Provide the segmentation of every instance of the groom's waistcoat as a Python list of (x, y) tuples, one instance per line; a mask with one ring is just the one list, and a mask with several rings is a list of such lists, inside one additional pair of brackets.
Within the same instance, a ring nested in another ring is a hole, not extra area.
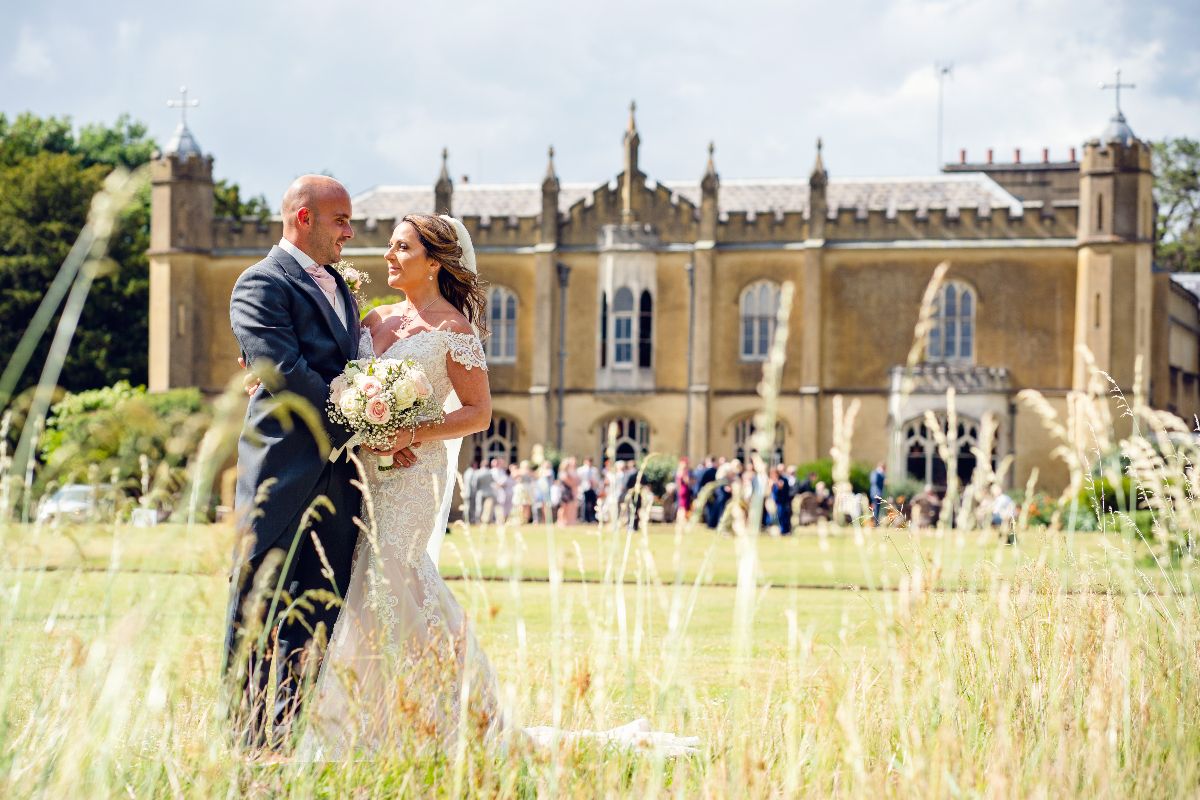
[[(347, 361), (358, 357), (358, 306), (339, 275), (336, 282), (349, 318), (344, 326), (323, 292), (286, 251), (276, 245), (266, 258), (244, 271), (235, 284), (230, 301), (231, 326), (248, 365), (269, 364), (278, 372), (278, 383), (268, 377), (250, 399), (239, 444), (236, 506), (239, 528), (254, 534), (253, 556), (276, 546), (289, 547), (299, 513), (312, 501), (315, 488), (328, 462), (308, 424), (291, 413), (286, 421), (279, 418), (278, 399), (281, 392), (290, 392), (314, 408), (332, 447), (340, 446), (350, 438), (350, 431), (330, 423), (326, 406), (330, 382), (343, 371)], [(351, 518), (359, 509), (337, 509), (336, 517), (352, 530)]]

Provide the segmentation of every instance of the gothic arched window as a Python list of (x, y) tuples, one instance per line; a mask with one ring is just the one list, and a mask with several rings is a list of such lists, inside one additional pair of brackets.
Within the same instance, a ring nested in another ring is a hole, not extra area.
[(928, 361), (947, 362), (971, 362), (974, 358), (974, 345), (976, 298), (974, 290), (964, 282), (950, 281), (943, 286), (935, 300), (932, 324), (929, 334), (926, 354)]
[[(735, 425), (734, 434), (735, 457), (744, 463), (756, 452), (751, 439), (757, 431), (757, 424), (753, 414), (740, 419)], [(766, 460), (772, 466), (782, 464), (784, 456), (785, 429), (783, 423), (777, 420), (775, 428), (775, 435), (770, 456)]]
[(631, 366), (633, 362), (634, 330), (634, 295), (627, 287), (621, 287), (616, 292), (613, 303), (613, 366)]
[[(947, 485), (948, 465), (938, 449), (935, 434), (930, 430), (924, 416), (909, 421), (903, 427), (902, 444), (907, 476), (921, 483), (929, 484), (939, 491), (944, 491)], [(977, 466), (977, 453), (980, 437), (980, 424), (973, 420), (962, 416), (958, 418), (956, 431), (948, 431), (945, 415), (938, 415), (937, 422), (946, 438), (948, 447), (955, 452), (955, 473), (959, 486), (968, 485)]]
[(608, 295), (605, 291), (601, 296), (600, 329), (600, 364), (601, 368), (607, 367), (608, 353), (608, 333), (609, 329), (608, 320)]
[(512, 463), (518, 461), (518, 432), (515, 420), (500, 414), (495, 414), (487, 430), (475, 433), (471, 437), (473, 457), (481, 463), (486, 463), (493, 458), (500, 458)]
[(638, 358), (638, 367), (643, 368), (649, 368), (652, 364), (652, 337), (653, 301), (649, 290), (644, 290), (641, 294), (639, 303)]
[(600, 450), (602, 457), (608, 457), (611, 445), (614, 460), (636, 460), (646, 455), (649, 450), (649, 425), (645, 420), (633, 417), (615, 417), (600, 426)]
[(517, 298), (513, 292), (502, 286), (492, 286), (488, 292), (487, 301), (488, 325), (491, 331), (486, 344), (488, 360), (494, 363), (513, 363), (516, 359), (517, 307)]
[(740, 352), (742, 361), (763, 361), (767, 358), (774, 335), (780, 295), (780, 290), (777, 284), (764, 280), (752, 284), (743, 290), (740, 300)]

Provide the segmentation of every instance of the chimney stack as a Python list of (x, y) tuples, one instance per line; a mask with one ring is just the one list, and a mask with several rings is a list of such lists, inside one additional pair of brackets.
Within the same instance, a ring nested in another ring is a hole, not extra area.
[(967, 150), (963, 147), (960, 151), (960, 164), (967, 164)]
[(1014, 153), (1014, 164), (1021, 164), (1021, 152), (1020, 148), (1015, 148)]
[(993, 164), (994, 154), (993, 148), (987, 148), (987, 159), (986, 164)]
[(1042, 163), (1049, 163), (1049, 147), (1043, 147), (1042, 152)]
[(1073, 145), (1070, 149), (1070, 162), (1075, 163), (1077, 159), (1076, 158), (1076, 149)]

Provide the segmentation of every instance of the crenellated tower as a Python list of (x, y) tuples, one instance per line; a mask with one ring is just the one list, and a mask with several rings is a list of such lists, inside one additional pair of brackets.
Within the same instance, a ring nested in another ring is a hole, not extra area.
[(210, 333), (204, 330), (204, 293), (198, 279), (213, 250), (213, 212), (214, 206), (213, 159), (202, 152), (183, 117), (164, 151), (155, 154), (150, 167), (152, 186), (151, 202), (149, 344), (148, 382), (151, 391), (202, 385), (206, 382), (203, 345)]
[(1080, 195), (1075, 326), (1076, 353), (1073, 376), (1073, 389), (1084, 390), (1090, 374), (1081, 352), (1083, 347), (1090, 351), (1098, 369), (1108, 373), (1122, 390), (1148, 392), (1151, 372), (1152, 265), (1154, 220), (1150, 145), (1136, 138), (1119, 109), (1101, 136), (1086, 143), (1080, 167)]

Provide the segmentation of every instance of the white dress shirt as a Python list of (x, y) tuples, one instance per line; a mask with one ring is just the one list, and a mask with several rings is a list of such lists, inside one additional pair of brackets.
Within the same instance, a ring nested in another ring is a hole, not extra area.
[[(299, 264), (305, 270), (317, 265), (313, 259), (285, 238), (280, 238), (279, 247), (289, 253)], [(335, 311), (337, 319), (341, 322), (344, 328), (348, 329), (348, 323), (346, 317), (344, 302), (339, 292), (334, 292), (332, 296), (322, 290), (322, 294), (327, 298)]]

